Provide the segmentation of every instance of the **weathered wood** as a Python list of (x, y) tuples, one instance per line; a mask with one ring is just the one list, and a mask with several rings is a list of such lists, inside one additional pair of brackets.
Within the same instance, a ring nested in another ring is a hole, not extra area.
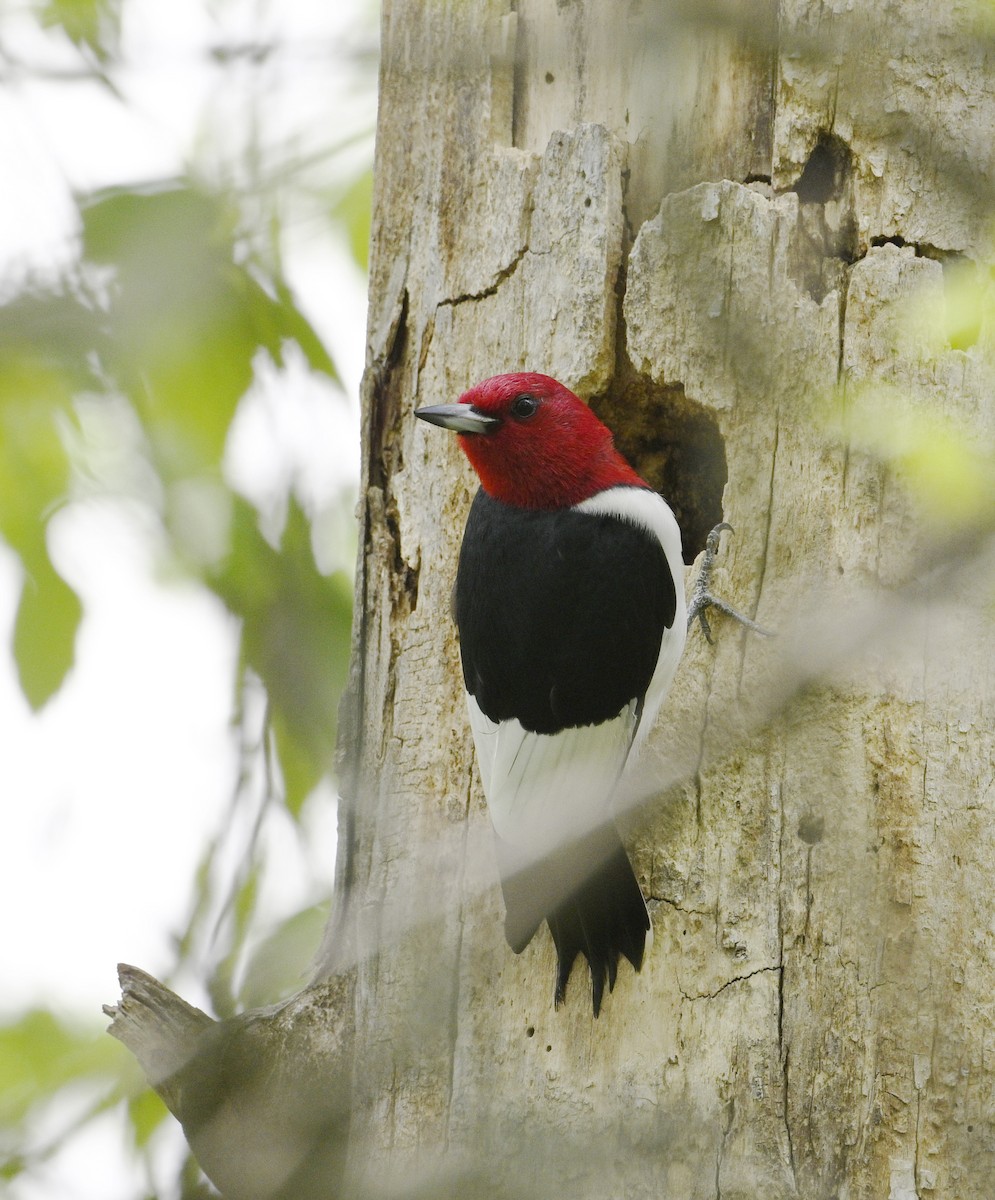
[(103, 1012), (113, 1020), (107, 1030), (133, 1053), (151, 1086), (156, 1089), (171, 1112), (180, 1119), (181, 1098), (177, 1084), (179, 1074), (194, 1056), (200, 1037), (216, 1023), (201, 1010), (189, 1004), (153, 977), (136, 967), (123, 963), (118, 965), (118, 979), (123, 992), (118, 1005), (104, 1005)]
[[(983, 1103), (966, 1119), (961, 1067), (986, 1081), (967, 1014), (986, 1015), (990, 988), (964, 993), (963, 966), (943, 962), (943, 941), (977, 903), (991, 844), (961, 845), (962, 819), (992, 757), (990, 722), (970, 720), (952, 780), (947, 703), (991, 705), (989, 671), (974, 662), (965, 689), (949, 618), (991, 636), (966, 590), (944, 601), (941, 651), (921, 634), (936, 608), (911, 605), (919, 568), (937, 554), (898, 475), (837, 432), (837, 395), (877, 379), (988, 423), (986, 369), (958, 350), (931, 356), (892, 338), (896, 308), (923, 282), (941, 288), (941, 266), (884, 239), (976, 254), (985, 234), (977, 180), (989, 178), (991, 110), (984, 45), (972, 44), (965, 12), (900, 57), (877, 10), (780, 8), (777, 45), (755, 7), (710, 9), (705, 29), (677, 6), (650, 19), (632, 9), (529, 0), (506, 12), (387, 5), (370, 356), (389, 394), (367, 448), (376, 487), (367, 496), (365, 574), (364, 727), (377, 743), (360, 754), (359, 896), (377, 912), (384, 944), (361, 972), (358, 1018), (362, 1089), (375, 1144), (396, 1162), (418, 1162), (439, 1187), (465, 1158), (507, 1187), (590, 1195), (906, 1195), (908, 1181), (946, 1196), (989, 1176), (987, 1154), (968, 1154), (963, 1128), (989, 1128)], [(656, 945), (640, 978), (624, 972), (601, 1020), (592, 1026), (578, 978), (563, 1012), (551, 1011), (551, 948), (541, 939), (516, 960), (504, 946), (479, 794), (473, 775), (446, 601), (472, 479), (457, 451), (408, 420), (413, 404), (449, 400), (476, 378), (527, 364), (557, 375), (593, 398), (626, 438), (626, 394), (640, 395), (642, 422), (711, 422), (727, 460), (720, 512), (737, 528), (723, 564), (728, 597), (783, 631), (773, 646), (722, 627), (715, 651), (694, 638), (642, 772), (646, 791), (665, 791), (634, 842), (653, 905)], [(928, 152), (955, 112), (970, 112), (971, 173), (950, 172), (951, 146)], [(389, 352), (377, 333), (403, 285), (404, 333)], [(939, 1014), (952, 1008), (959, 1033), (937, 1035)], [(391, 936), (425, 913), (418, 935)], [(934, 700), (923, 680), (948, 679)]]
[[(965, 1058), (984, 1075), (965, 1032), (965, 1007), (985, 1024), (991, 1015), (987, 996), (963, 996), (963, 962), (947, 957), (955, 928), (970, 940), (994, 847), (988, 836), (963, 855), (963, 818), (991, 788), (992, 726), (972, 718), (957, 740), (974, 773), (951, 759), (949, 727), (959, 711), (984, 712), (992, 703), (990, 658), (976, 663), (974, 646), (991, 642), (991, 628), (965, 582), (911, 615), (902, 596), (882, 591), (915, 581), (932, 543), (898, 478), (828, 436), (829, 404), (838, 376), (852, 390), (871, 380), (899, 385), (909, 406), (930, 404), (958, 371), (961, 399), (943, 394), (943, 410), (977, 413), (988, 372), (959, 350), (923, 358), (921, 341), (896, 342), (896, 312), (942, 274), (939, 264), (888, 244), (871, 252), (848, 272), (847, 303), (831, 292), (817, 304), (796, 277), (792, 246), (801, 229), (796, 196), (773, 198), (728, 183), (702, 186), (664, 201), (659, 218), (643, 227), (631, 257), (626, 308), (630, 351), (641, 368), (681, 382), (719, 415), (729, 465), (728, 519), (748, 536), (735, 540), (730, 573), (757, 579), (761, 617), (787, 631), (802, 612), (818, 638), (843, 615), (867, 629), (819, 687), (795, 698), (768, 728), (721, 760), (730, 725), (713, 719), (732, 693), (742, 695), (741, 715), (770, 703), (772, 648), (733, 636), (718, 646), (713, 674), (684, 671), (683, 686), (707, 682), (705, 749), (721, 765), (698, 778), (695, 825), (674, 843), (672, 821), (652, 841), (653, 863), (664, 865), (657, 929), (669, 929), (684, 993), (717, 999), (736, 977), (753, 981), (754, 1003), (738, 1033), (718, 1005), (706, 1006), (705, 1045), (728, 1056), (721, 1079), (744, 1053), (751, 1064), (730, 1114), (723, 1158), (729, 1168), (765, 1130), (771, 1147), (782, 1121), (781, 1147), (799, 1194), (902, 1195), (907, 1177), (955, 1196), (967, 1175), (980, 1187), (992, 1164), (981, 1138), (967, 1151), (964, 1124), (979, 1132), (991, 1119), (983, 1102), (958, 1129), (958, 1072)], [(758, 539), (765, 552), (759, 571), (738, 564)], [(686, 1086), (699, 1094), (708, 1082), (689, 1066)], [(755, 980), (765, 978), (771, 994), (760, 996)]]
[(773, 184), (780, 188), (795, 186), (821, 137), (835, 137), (851, 163), (852, 211), (862, 251), (876, 239), (896, 237), (917, 245), (984, 258), (990, 257), (989, 227), (995, 168), (995, 149), (990, 133), (995, 112), (992, 27), (971, 0), (939, 4), (926, 0), (913, 0), (894, 9), (866, 3), (854, 5), (838, 0), (782, 0), (775, 115)]
[(103, 1009), (113, 1020), (108, 1031), (134, 1053), (146, 1077), (179, 1121), (202, 1169), (228, 1200), (330, 1200), (340, 1193), (350, 1116), (349, 1077), (352, 1043), (352, 972), (345, 972), (332, 981), (309, 989), (305, 999), (216, 1022), (140, 969), (122, 963), (118, 968), (122, 994), (119, 1004)]
[[(592, 0), (422, 4), (385, 0), (354, 660), (341, 727), (344, 787), (339, 910), (320, 975), (355, 969), (354, 1032), (323, 1035), (320, 985), (296, 998), (309, 1063), (352, 1059), (348, 1195), (885, 1198), (984, 1196), (995, 1171), (990, 1041), (995, 991), (989, 896), (995, 853), (990, 511), (965, 502), (953, 525), (931, 515), (928, 474), (900, 453), (907, 416), (954, 416), (990, 457), (995, 434), (991, 329), (983, 321), (974, 344), (951, 349), (935, 316), (903, 320), (913, 304), (942, 301), (952, 278), (939, 259), (988, 254), (995, 110), (990, 39), (967, 6), (918, 2), (893, 11), (866, 4), (609, 5)], [(639, 977), (626, 968), (595, 1023), (579, 969), (560, 1012), (552, 1010), (553, 950), (544, 933), (518, 958), (503, 943), (501, 903), (463, 703), (448, 599), (473, 479), (457, 448), (411, 419), (416, 404), (449, 401), (480, 377), (526, 365), (558, 376), (590, 399), (682, 515), (692, 555), (710, 518), (733, 523), (716, 582), (730, 601), (781, 633), (769, 643), (717, 622), (715, 648), (695, 634), (631, 788), (634, 859), (650, 899), (656, 941)]]

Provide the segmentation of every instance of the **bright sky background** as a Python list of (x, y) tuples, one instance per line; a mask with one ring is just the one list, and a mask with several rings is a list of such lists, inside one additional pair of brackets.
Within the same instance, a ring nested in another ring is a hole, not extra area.
[[(31, 714), (18, 688), (8, 647), (21, 576), (14, 556), (0, 545), (0, 903), (3, 937), (0, 1016), (37, 1004), (90, 1017), (119, 996), (114, 965), (121, 959), (160, 972), (171, 963), (170, 936), (185, 924), (194, 864), (228, 808), (235, 784), (236, 753), (230, 726), (236, 631), (221, 604), (195, 586), (157, 577), (154, 538), (137, 511), (95, 500), (69, 508), (54, 524), (52, 556), (85, 602), (76, 665), (63, 689), (38, 716)], [(7, 297), (27, 275), (48, 276), (71, 256), (75, 227), (69, 191), (174, 175), (192, 163), (200, 174), (229, 180), (238, 169), (250, 116), (262, 120), (263, 139), (303, 155), (373, 121), (374, 97), (357, 101), (347, 58), (358, 48), (369, 51), (376, 22), (365, 0), (227, 0), (124, 0), (126, 73), (114, 76), (126, 96), (123, 105), (94, 83), (41, 80), (32, 67), (76, 68), (79, 60), (67, 44), (37, 35), (35, 23), (8, 5), (0, 15), (0, 37), (26, 66), (0, 94), (0, 292)], [(300, 493), (320, 504), (356, 476), (358, 461), (358, 381), (363, 363), (366, 283), (324, 221), (303, 209), (286, 223), (292, 234), (285, 270), (304, 310), (326, 340), (346, 385), (348, 400), (299, 369), (282, 376), (273, 371), (240, 415), (229, 450), (230, 477), (263, 505), (292, 477)], [(266, 831), (273, 867), (267, 875), (263, 901), (282, 916), (311, 899), (315, 883), (330, 882), (334, 860), (334, 797), (326, 794), (310, 805), (306, 844), (277, 821)], [(121, 1135), (109, 1121), (54, 1164), (43, 1188), (14, 1185), (15, 1200), (132, 1200), (142, 1176), (123, 1173)], [(263, 68), (212, 66), (205, 48), (273, 37), (286, 47)], [(182, 992), (194, 1003), (205, 1003), (192, 979)]]

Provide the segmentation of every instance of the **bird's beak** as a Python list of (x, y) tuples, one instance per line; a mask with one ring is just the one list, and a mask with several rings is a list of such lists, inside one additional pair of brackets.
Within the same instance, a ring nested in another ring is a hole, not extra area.
[(501, 425), (501, 419), (483, 413), (468, 404), (447, 404), (422, 408), (415, 411), (415, 416), (430, 423), (455, 432), (467, 434), (488, 434)]

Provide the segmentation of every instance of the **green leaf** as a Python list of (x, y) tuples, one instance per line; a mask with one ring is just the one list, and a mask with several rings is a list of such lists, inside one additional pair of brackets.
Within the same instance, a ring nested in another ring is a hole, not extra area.
[(7, 1181), (15, 1179), (26, 1170), (27, 1164), (23, 1156), (15, 1154), (8, 1158), (0, 1160), (0, 1179)]
[(47, 1010), (33, 1009), (0, 1027), (0, 1127), (20, 1125), (36, 1105), (49, 1099), (66, 1084), (88, 1078), (113, 1082), (118, 1076), (119, 1048), (99, 1030), (82, 1028), (61, 1020)]
[(13, 648), (21, 689), (32, 708), (38, 710), (57, 692), (74, 661), (76, 637), (82, 614), (82, 607), (77, 595), (53, 568), (47, 556), (34, 555), (24, 562), (28, 572), (21, 594), (14, 625)]
[(313, 326), (297, 305), (291, 292), (283, 282), (279, 281), (277, 287), (277, 298), (281, 319), (280, 327), (283, 337), (296, 343), (304, 355), (306, 361), (313, 371), (325, 375), (336, 383), (341, 382), (339, 374), (330, 355)]
[(244, 281), (247, 307), (250, 311), (260, 345), (266, 349), (274, 362), (279, 366), (284, 365), (283, 352), (284, 343), (290, 341), (299, 347), (312, 370), (339, 383), (339, 376), (333, 361), (314, 328), (298, 306), (291, 290), (283, 279), (274, 280), (274, 296), (249, 273), (245, 272)]
[(2, 364), (5, 374), (18, 369), (38, 370), (43, 367), (49, 371), (60, 373), (69, 384), (69, 393), (87, 387), (99, 390), (102, 382), (90, 356), (104, 344), (106, 334), (102, 315), (85, 299), (62, 290), (48, 292), (28, 290), (0, 309), (0, 347), (3, 351)]
[(278, 709), (270, 713), (270, 725), (275, 739), (276, 751), (284, 786), (284, 803), (294, 817), (299, 817), (303, 804), (327, 771), (327, 765), (318, 760), (307, 743), (296, 732), (293, 726), (289, 725), (282, 711)]
[(43, 27), (61, 27), (73, 43), (82, 48), (89, 48), (100, 62), (106, 63), (117, 53), (120, 36), (120, 0), (42, 0), (38, 5), (39, 18)]
[(8, 345), (0, 357), (0, 533), (21, 558), (26, 576), (15, 621), (13, 649), (21, 687), (30, 704), (37, 710), (57, 691), (72, 664), (81, 608), (78, 597), (52, 566), (47, 547), (47, 522), (53, 510), (64, 500), (68, 484), (70, 463), (58, 428), (70, 410), (75, 379), (27, 344), (10, 346), (11, 330), (5, 330)]
[(332, 206), (331, 216), (344, 225), (351, 254), (354, 260), (364, 273), (368, 271), (373, 189), (373, 170), (367, 170), (357, 177)]
[(275, 550), (260, 533), (256, 511), (243, 499), (235, 502), (230, 555), (208, 578), (212, 587), (242, 622), (242, 656), (266, 686), (289, 807), (296, 814), (309, 791), (331, 768), (338, 700), (347, 676), (351, 617), (351, 585), (344, 572), (324, 576), (316, 566), (311, 541), (311, 525), (300, 506), (292, 499), (280, 547)]
[(253, 358), (267, 336), (257, 328), (249, 295), (255, 285), (236, 261), (234, 209), (224, 200), (173, 180), (139, 189), (112, 189), (85, 200), (82, 208), (84, 254), (93, 262), (114, 267), (115, 280), (109, 312), (111, 337), (110, 368), (132, 400), (149, 435), (160, 471), (171, 478), (218, 467), (236, 404), (253, 381)]
[(236, 1011), (237, 1000), (233, 984), (234, 975), (258, 900), (260, 867), (258, 862), (252, 861), (229, 900), (226, 912), (231, 915), (230, 949), (217, 964), (207, 984), (212, 1003), (219, 1017), (230, 1018)]
[(51, 509), (65, 497), (69, 476), (69, 463), (59, 432), (59, 419), (68, 412), (72, 397), (72, 383), (59, 368), (28, 352), (0, 345), (0, 532), (21, 556), (32, 555), (43, 542), (45, 519)]
[(328, 914), (328, 903), (309, 907), (284, 921), (254, 949), (249, 959), (239, 993), (239, 1004), (246, 1009), (264, 1006), (286, 998), (301, 987), (303, 978), (319, 947)]
[[(136, 275), (150, 269), (157, 274), (168, 270), (170, 259), (178, 253), (184, 261), (203, 246), (220, 247), (232, 244), (236, 227), (236, 210), (230, 202), (191, 185), (181, 178), (165, 178), (140, 185), (107, 187), (82, 196), (80, 200), (84, 257), (94, 262), (122, 269)], [(145, 240), (150, 231), (159, 235), (152, 241)], [(177, 276), (176, 285), (182, 287), (182, 280)]]
[(135, 1147), (141, 1149), (147, 1146), (155, 1132), (170, 1114), (160, 1097), (151, 1088), (144, 1088), (128, 1100), (128, 1117)]
[(260, 349), (282, 366), (284, 342), (297, 342), (312, 369), (337, 380), (334, 364), (285, 283), (278, 280), (267, 286), (260, 281), (239, 243), (236, 207), (224, 196), (213, 195), (184, 181), (164, 180), (138, 188), (115, 188), (96, 193), (82, 202), (84, 255), (93, 263), (112, 267), (115, 281), (110, 306), (109, 365), (138, 410), (151, 441), (158, 469), (169, 479), (218, 469), (230, 426), (239, 401), (254, 381), (254, 360)]

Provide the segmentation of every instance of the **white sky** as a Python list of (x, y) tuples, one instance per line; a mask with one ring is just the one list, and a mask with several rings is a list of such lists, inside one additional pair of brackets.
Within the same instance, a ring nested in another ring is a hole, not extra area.
[[(155, 539), (140, 510), (95, 501), (66, 510), (53, 525), (52, 556), (83, 599), (85, 610), (75, 667), (60, 694), (38, 715), (31, 714), (18, 689), (8, 648), (21, 575), (14, 556), (0, 545), (0, 911), (3, 915), (0, 1016), (36, 1003), (91, 1017), (118, 995), (114, 964), (127, 960), (156, 973), (171, 964), (170, 938), (186, 921), (194, 865), (231, 802), (237, 760), (229, 726), (236, 630), (220, 603), (194, 585), (156, 578)], [(334, 57), (354, 36), (364, 0), (237, 0), (211, 4), (206, 0), (125, 0), (127, 73), (116, 77), (128, 102), (123, 106), (94, 84), (40, 81), (27, 71), (0, 95), (0, 292), (7, 297), (27, 273), (47, 275), (68, 259), (75, 231), (69, 190), (175, 175), (191, 162), (207, 178), (236, 179), (253, 99), (265, 113), (264, 136), (304, 154), (373, 119), (373, 98), (356, 104), (354, 78)], [(320, 504), (355, 477), (358, 459), (357, 389), (364, 347), (365, 282), (323, 222), (304, 210), (290, 213), (286, 272), (305, 311), (329, 345), (348, 391), (348, 402), (300, 369), (267, 372), (264, 386), (240, 415), (230, 449), (231, 477), (264, 504), (294, 478), (299, 493)], [(266, 835), (272, 865), (263, 894), (270, 910), (283, 916), (311, 897), (315, 880), (330, 882), (334, 857), (334, 800), (321, 795), (310, 807), (306, 845), (287, 825), (271, 821)], [(16, 1200), (124, 1200), (138, 1193), (137, 1177), (122, 1173), (120, 1133), (109, 1123), (54, 1163), (41, 1189), (15, 1184)], [(0, 16), (0, 38), (25, 64), (64, 67), (78, 63), (71, 51), (36, 35), (34, 23), (6, 6)], [(278, 36), (289, 48), (258, 73), (242, 65), (226, 72), (209, 65), (203, 47)], [(193, 978), (183, 993), (196, 1004), (205, 1002)]]

